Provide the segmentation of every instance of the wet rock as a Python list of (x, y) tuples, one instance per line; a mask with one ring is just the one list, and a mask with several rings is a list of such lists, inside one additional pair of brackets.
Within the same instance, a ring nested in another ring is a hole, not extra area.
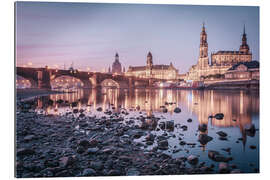
[(27, 142), (31, 141), (35, 139), (36, 139), (35, 135), (28, 135), (24, 137), (24, 141)]
[(203, 145), (205, 145), (213, 139), (213, 138), (209, 136), (206, 134), (200, 134), (199, 137), (198, 141)]
[(158, 149), (165, 150), (169, 149), (168, 148), (168, 141), (166, 140), (160, 140), (162, 141), (158, 141)]
[(219, 140), (226, 141), (228, 140), (227, 137), (223, 137), (221, 136), (220, 135)]
[(177, 107), (174, 109), (175, 114), (176, 113), (180, 113), (181, 111), (181, 109)]
[(224, 118), (224, 114), (222, 113), (218, 113), (216, 114), (215, 114), (214, 118), (216, 118), (218, 120), (222, 120)]
[(254, 124), (250, 124), (245, 126), (245, 131), (248, 136), (253, 137), (254, 137), (256, 132), (255, 125)]
[(90, 144), (88, 140), (84, 139), (82, 141), (81, 139), (78, 143), (79, 146), (88, 147), (90, 146)]
[(127, 170), (126, 175), (129, 176), (136, 176), (140, 175), (140, 172), (135, 168), (131, 168)]
[(150, 133), (151, 134), (148, 134), (145, 138), (146, 141), (154, 141), (155, 137), (155, 135), (154, 135)]
[(79, 117), (82, 118), (86, 116), (84, 115), (86, 114), (80, 113)]
[(110, 170), (107, 175), (112, 176), (118, 176), (122, 175), (121, 171), (117, 170)]
[(75, 114), (79, 112), (79, 110), (77, 109), (73, 109), (73, 113), (75, 113)]
[(58, 99), (56, 102), (56, 103), (61, 104), (64, 102), (63, 99)]
[(63, 157), (59, 159), (59, 164), (60, 166), (65, 168), (71, 165), (75, 162), (75, 157)]
[(180, 141), (179, 145), (180, 144), (182, 146), (186, 145), (186, 142), (184, 141)]
[(199, 124), (198, 129), (200, 132), (206, 132), (207, 129), (207, 125), (205, 124)]
[(223, 162), (222, 162), (220, 163), (219, 164), (219, 172), (222, 173), (228, 173), (230, 171), (229, 168), (228, 164)]
[(71, 105), (72, 107), (76, 107), (78, 104), (78, 102), (72, 102)]
[(90, 167), (94, 169), (95, 170), (102, 170), (103, 168), (103, 163), (100, 161), (94, 162), (96, 161), (92, 161), (90, 164)]
[(21, 148), (17, 150), (17, 156), (26, 156), (35, 154), (35, 151), (33, 149), (27, 148)]
[(100, 112), (103, 110), (102, 107), (98, 107), (96, 110)]
[(182, 125), (184, 126), (181, 126), (181, 128), (183, 131), (187, 131), (188, 127), (186, 125)]
[(217, 134), (221, 137), (227, 137), (227, 133), (226, 133), (222, 131), (219, 131), (215, 134)]
[(219, 162), (227, 162), (233, 159), (231, 157), (228, 157), (228, 158), (222, 155), (218, 152), (213, 150), (209, 150), (208, 153), (208, 157), (214, 161)]
[(163, 108), (162, 112), (165, 113), (169, 112), (168, 111), (168, 109), (167, 108)]
[(165, 128), (165, 122), (160, 122), (159, 125), (160, 129), (164, 130)]
[(97, 148), (88, 148), (87, 150), (87, 154), (93, 154), (99, 151), (99, 149)]
[(96, 175), (96, 171), (94, 169), (88, 168), (87, 169), (83, 169), (85, 170), (83, 171), (82, 176), (95, 176)]
[(192, 119), (190, 118), (186, 121), (190, 123), (192, 122)]
[(187, 160), (189, 164), (194, 165), (196, 165), (197, 164), (199, 160), (197, 156), (191, 155), (189, 156), (188, 156)]
[(166, 121), (166, 129), (173, 131), (174, 129), (174, 121)]

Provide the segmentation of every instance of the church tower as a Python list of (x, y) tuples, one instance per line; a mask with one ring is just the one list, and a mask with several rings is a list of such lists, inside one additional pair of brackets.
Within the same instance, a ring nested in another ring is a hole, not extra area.
[(245, 24), (244, 27), (242, 38), (242, 43), (239, 49), (240, 53), (247, 54), (249, 53), (249, 47), (247, 43), (247, 39), (245, 31)]
[(153, 58), (151, 52), (149, 52), (147, 56), (147, 60), (146, 73), (147, 73), (146, 76), (150, 78), (152, 77), (152, 72), (153, 62)]
[(207, 35), (205, 29), (204, 22), (203, 24), (202, 31), (200, 35), (200, 50), (198, 64), (199, 68), (202, 69), (207, 68), (209, 65), (208, 50)]
[(112, 66), (112, 73), (116, 73), (121, 74), (122, 73), (122, 69), (121, 64), (119, 61), (119, 57), (118, 53), (116, 53), (115, 58), (115, 60)]

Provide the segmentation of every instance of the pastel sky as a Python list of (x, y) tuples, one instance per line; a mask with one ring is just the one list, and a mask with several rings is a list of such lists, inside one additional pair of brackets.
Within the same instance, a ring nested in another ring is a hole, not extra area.
[(181, 74), (187, 71), (190, 66), (197, 63), (199, 52), (199, 36), (201, 31), (202, 23), (205, 22), (206, 30), (208, 35), (209, 55), (213, 52), (220, 50), (238, 50), (241, 43), (241, 36), (243, 32), (243, 26), (245, 23), (248, 43), (253, 54), (253, 60), (259, 60), (259, 7), (223, 6), (199, 6), (177, 5), (156, 5), (134, 4), (104, 4), (82, 3), (56, 3), (34, 2), (17, 2), (15, 6), (16, 18), (16, 54), (17, 66), (21, 66), (30, 62), (36, 67), (52, 66), (56, 65), (60, 68), (67, 67), (73, 62), (75, 68), (86, 70), (88, 66), (93, 70), (99, 71), (110, 66), (114, 60), (115, 53), (118, 52), (120, 57), (120, 61), (127, 70), (128, 66), (145, 65), (148, 51), (152, 51), (154, 64), (169, 64), (171, 61)]

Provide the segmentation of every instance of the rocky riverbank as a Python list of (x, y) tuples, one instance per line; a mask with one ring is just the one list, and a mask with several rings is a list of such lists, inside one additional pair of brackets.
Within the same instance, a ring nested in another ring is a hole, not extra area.
[[(33, 109), (34, 103), (30, 101), (27, 102), (18, 102), (17, 106), (16, 121), (16, 177), (55, 177), (78, 176), (111, 176), (134, 175), (162, 175), (185, 174), (226, 173), (238, 173), (241, 171), (237, 167), (229, 164), (233, 157), (225, 157), (216, 151), (208, 151), (209, 158), (216, 162), (220, 163), (217, 169), (214, 164), (207, 166), (205, 162), (201, 161), (199, 156), (191, 154), (185, 157), (173, 158), (169, 155), (164, 153), (170, 146), (169, 146), (166, 134), (159, 136), (153, 135), (143, 122), (141, 127), (135, 124), (133, 118), (123, 124), (123, 115), (129, 113), (124, 110), (120, 113), (113, 113), (107, 110), (103, 112), (102, 107), (96, 110), (105, 113), (100, 119), (95, 116), (86, 116), (83, 109), (74, 109), (62, 116), (38, 114)], [(159, 123), (160, 129), (169, 128), (175, 128), (174, 122)], [(211, 136), (201, 135), (198, 141), (201, 143), (206, 143), (212, 140)], [(149, 151), (140, 147), (156, 144), (158, 144)], [(198, 129), (203, 132), (208, 128), (202, 125)], [(136, 142), (136, 139), (144, 137), (144, 142)], [(155, 117), (142, 117), (139, 121), (145, 121), (145, 119)], [(174, 113), (180, 113), (182, 109), (178, 108)], [(187, 130), (188, 126), (181, 126), (182, 130)], [(220, 136), (225, 138), (226, 134), (220, 132)], [(192, 118), (187, 121), (192, 123)], [(183, 143), (188, 144), (188, 142), (180, 141)], [(192, 147), (196, 144), (190, 144)]]

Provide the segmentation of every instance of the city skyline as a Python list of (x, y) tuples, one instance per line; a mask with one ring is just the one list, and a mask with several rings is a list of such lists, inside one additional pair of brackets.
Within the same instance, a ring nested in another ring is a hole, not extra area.
[(87, 66), (95, 71), (99, 71), (105, 68), (106, 70), (113, 64), (115, 52), (118, 52), (120, 61), (123, 67), (146, 64), (146, 55), (150, 50), (153, 55), (153, 64), (169, 64), (171, 61), (178, 70), (179, 68), (179, 73), (186, 73), (191, 65), (197, 64), (199, 53), (200, 34), (203, 22), (205, 22), (206, 30), (208, 35), (209, 53), (209, 58), (212, 52), (223, 50), (238, 50), (241, 43), (241, 39), (245, 23), (248, 42), (253, 56), (252, 60), (260, 60), (259, 55), (259, 7), (209, 6), (165, 5), (127, 4), (105, 4), (83, 3), (48, 3), (16, 2), (16, 55), (17, 67), (29, 63), (34, 67), (38, 67), (47, 65), (52, 66), (56, 65), (62, 69), (65, 63), (68, 68), (73, 61), (75, 68), (86, 70)]

